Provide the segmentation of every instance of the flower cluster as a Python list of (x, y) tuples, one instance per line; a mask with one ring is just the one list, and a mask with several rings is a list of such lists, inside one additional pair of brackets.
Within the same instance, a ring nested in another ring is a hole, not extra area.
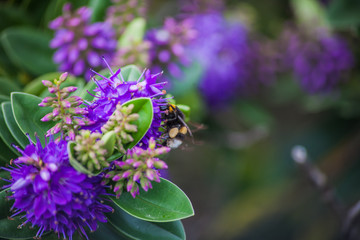
[(98, 177), (89, 178), (84, 174), (78, 172), (70, 165), (67, 150), (67, 141), (61, 140), (56, 143), (51, 137), (49, 141), (43, 148), (38, 138), (35, 145), (31, 143), (23, 150), (16, 147), (22, 156), (14, 160), (15, 166), (10, 166), (4, 169), (10, 172), (11, 176), (10, 184), (4, 187), (10, 187), (13, 194), (9, 197), (14, 200), (13, 209), (16, 209), (12, 217), (23, 214), (26, 220), (20, 225), (22, 226), (29, 223), (33, 226), (39, 227), (36, 237), (40, 239), (44, 232), (52, 230), (60, 237), (72, 239), (72, 235), (76, 231), (86, 236), (85, 225), (92, 231), (97, 230), (97, 221), (106, 222), (105, 212), (112, 212), (112, 208), (104, 204), (103, 197), (106, 193), (105, 187), (101, 183), (102, 178)]
[(94, 169), (99, 170), (103, 169), (105, 167), (110, 167), (109, 163), (106, 161), (105, 156), (107, 154), (107, 150), (104, 147), (104, 143), (101, 139), (102, 135), (96, 132), (92, 133), (88, 130), (81, 130), (75, 139), (76, 144), (74, 148), (75, 152), (76, 159), (92, 173)]
[(100, 22), (94, 23), (90, 23), (91, 11), (88, 7), (82, 7), (72, 13), (71, 4), (65, 4), (63, 10), (63, 15), (50, 22), (49, 27), (54, 30), (56, 30), (55, 38), (50, 42), (50, 47), (57, 49), (53, 58), (54, 62), (59, 64), (59, 70), (69, 72), (77, 76), (85, 74), (87, 77), (90, 73), (88, 68), (98, 68), (105, 67), (101, 60), (102, 56), (108, 59), (112, 57), (116, 47), (115, 33), (110, 24)]
[(47, 136), (54, 135), (62, 131), (63, 135), (69, 136), (69, 138), (73, 140), (75, 137), (76, 132), (80, 127), (85, 125), (89, 123), (88, 119), (80, 117), (88, 112), (79, 106), (83, 103), (82, 98), (75, 96), (68, 96), (77, 90), (77, 88), (72, 86), (70, 87), (60, 88), (62, 83), (66, 80), (68, 75), (67, 73), (63, 73), (60, 77), (52, 82), (47, 80), (43, 80), (42, 82), (44, 86), (48, 87), (49, 92), (55, 95), (54, 97), (45, 97), (38, 106), (45, 107), (49, 106), (53, 108), (53, 111), (44, 116), (40, 121), (52, 121), (59, 122), (53, 127), (47, 131)]
[(133, 137), (129, 133), (137, 132), (137, 126), (130, 123), (139, 119), (139, 115), (135, 113), (131, 113), (135, 105), (131, 104), (127, 107), (121, 105), (119, 102), (114, 113), (110, 117), (108, 121), (101, 127), (101, 132), (106, 133), (114, 130), (116, 137), (116, 147), (120, 152), (125, 153), (124, 144), (129, 143), (133, 141)]
[[(14, 200), (14, 213), (11, 217), (21, 216), (24, 220), (20, 227), (28, 223), (39, 229), (35, 237), (40, 238), (45, 232), (52, 231), (65, 239), (72, 239), (74, 233), (78, 232), (88, 239), (86, 230), (95, 231), (99, 222), (107, 222), (105, 214), (114, 210), (110, 206), (106, 205), (104, 200), (109, 200), (105, 189), (113, 189), (118, 198), (123, 191), (127, 191), (135, 198), (139, 193), (140, 187), (147, 191), (152, 187), (151, 181), (160, 182), (160, 170), (167, 169), (166, 163), (159, 159), (159, 155), (169, 152), (170, 148), (160, 146), (162, 134), (166, 131), (162, 128), (164, 107), (168, 105), (167, 99), (161, 98), (166, 92), (162, 90), (164, 83), (155, 83), (159, 74), (152, 75), (149, 70), (143, 72), (142, 76), (134, 66), (129, 66), (131, 71), (139, 75), (138, 79), (131, 78), (129, 73), (123, 76), (120, 68), (114, 73), (109, 66), (111, 76), (107, 77), (95, 72), (101, 79), (93, 79), (96, 83), (94, 99), (90, 102), (82, 100), (79, 96), (69, 96), (76, 91), (76, 87), (69, 87), (61, 88), (61, 84), (67, 79), (67, 73), (62, 74), (59, 79), (53, 81), (43, 80), (43, 84), (48, 87), (49, 92), (56, 96), (45, 98), (38, 106), (43, 107), (52, 107), (53, 111), (42, 118), (42, 121), (57, 121), (54, 127), (50, 129), (44, 147), (36, 135), (36, 143), (32, 144), (29, 136), (30, 144), (23, 150), (14, 146), (22, 155), (13, 161), (14, 165), (3, 168), (11, 173), (11, 178), (5, 188), (10, 188), (11, 192), (10, 198)], [(141, 125), (143, 114), (154, 114), (146, 117), (149, 121), (145, 128)], [(55, 140), (54, 134), (62, 131), (62, 135)], [(135, 140), (135, 134), (139, 134), (143, 138)]]
[(161, 69), (168, 69), (170, 75), (176, 78), (180, 78), (182, 75), (182, 71), (178, 64), (184, 65), (188, 65), (190, 61), (185, 51), (186, 46), (190, 44), (196, 37), (196, 32), (193, 27), (193, 23), (192, 19), (188, 18), (181, 21), (177, 21), (172, 18), (167, 18), (164, 23), (163, 27), (159, 29), (153, 29), (148, 31), (146, 35), (146, 39), (151, 43), (150, 52), (149, 50), (150, 57), (151, 69), (155, 71), (159, 71)]
[(327, 31), (319, 30), (309, 36), (308, 35), (299, 31), (289, 30), (285, 30), (283, 38), (284, 38), (287, 44), (287, 51), (284, 65), (294, 73), (304, 90), (310, 93), (328, 92), (332, 90), (344, 79), (343, 77), (354, 65), (354, 58), (348, 45), (344, 39), (339, 36), (331, 35)]
[(119, 38), (124, 31), (127, 26), (134, 18), (139, 17), (143, 17), (145, 14), (145, 10), (146, 0), (111, 0), (112, 4), (107, 10), (107, 12), (106, 21), (112, 25), (115, 30), (116, 28), (116, 34)]
[(149, 146), (148, 149), (144, 149), (136, 147), (128, 151), (126, 158), (126, 160), (122, 160), (114, 161), (114, 165), (112, 169), (105, 176), (105, 178), (110, 179), (114, 182), (114, 186), (113, 190), (116, 194), (119, 198), (125, 186), (128, 192), (134, 197), (139, 194), (139, 184), (146, 192), (150, 188), (152, 188), (151, 181), (160, 182), (159, 173), (156, 169), (167, 169), (166, 163), (158, 158), (157, 156), (164, 154), (170, 151), (170, 148), (164, 147), (156, 148), (156, 142), (152, 137), (149, 142)]
[(122, 104), (134, 98), (145, 97), (151, 98), (154, 112), (152, 124), (151, 124), (150, 128), (138, 144), (147, 149), (149, 140), (152, 137), (158, 140), (162, 133), (161, 126), (162, 118), (160, 106), (167, 104), (167, 100), (159, 97), (165, 94), (165, 91), (161, 90), (166, 83), (157, 83), (156, 81), (159, 74), (151, 74), (149, 70), (147, 70), (141, 75), (137, 81), (124, 81), (124, 80), (121, 74), (121, 69), (119, 69), (114, 73), (109, 66), (109, 71), (111, 72), (111, 76), (107, 77), (95, 72), (102, 79), (98, 80), (94, 80), (98, 87), (94, 90), (96, 93), (96, 99), (84, 109), (88, 112), (85, 116), (93, 123), (83, 127), (83, 129), (87, 129), (93, 132), (97, 131), (101, 132), (101, 127), (107, 122), (114, 112), (118, 103)]

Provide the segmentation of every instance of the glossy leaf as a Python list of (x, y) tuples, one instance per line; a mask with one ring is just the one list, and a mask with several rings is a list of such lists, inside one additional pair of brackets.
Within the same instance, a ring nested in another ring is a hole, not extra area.
[(94, 173), (85, 168), (81, 163), (76, 160), (75, 155), (74, 146), (75, 148), (76, 143), (71, 141), (72, 142), (68, 142), (67, 149), (69, 156), (69, 161), (71, 166), (79, 172), (92, 176), (94, 176), (98, 175), (101, 171), (102, 170), (99, 170), (95, 172)]
[(43, 122), (39, 120), (52, 110), (50, 107), (39, 107), (38, 104), (43, 100), (36, 96), (30, 94), (18, 92), (11, 93), (11, 104), (15, 119), (17, 123), (21, 130), (24, 134), (29, 133), (31, 138), (33, 142), (36, 142), (35, 133), (40, 137), (40, 140), (43, 145), (45, 144), (45, 138), (42, 136), (45, 136), (47, 131), (55, 124), (51, 121)]
[(21, 130), (16, 122), (15, 117), (14, 117), (10, 102), (3, 102), (2, 105), (2, 110), (5, 122), (8, 129), (13, 137), (16, 141), (17, 142), (15, 144), (19, 145), (23, 148), (27, 145), (29, 144), (28, 138), (26, 136)]
[(114, 148), (116, 140), (116, 135), (114, 131), (110, 131), (103, 135), (101, 139), (104, 143), (104, 147), (106, 150), (106, 156), (104, 157), (109, 157), (113, 154), (114, 150)]
[(134, 65), (128, 65), (122, 68), (121, 69), (121, 75), (123, 76), (124, 80), (128, 82), (132, 81), (136, 81), (140, 78), (141, 74), (140, 70)]
[(99, 222), (98, 225), (98, 229), (95, 231), (87, 234), (91, 240), (105, 240), (103, 239), (110, 240), (129, 240), (129, 239), (125, 237), (114, 227), (109, 223), (105, 223)]
[(181, 221), (168, 222), (162, 223), (145, 221), (134, 217), (130, 215), (124, 211), (114, 204), (111, 204), (115, 211), (112, 213), (107, 215), (109, 223), (117, 230), (122, 233), (130, 239), (156, 240), (185, 240), (185, 233)]
[(129, 193), (125, 192), (117, 199), (114, 197), (110, 197), (113, 202), (119, 207), (129, 214), (137, 218), (148, 221), (159, 222), (168, 222), (186, 218), (194, 215), (193, 207), (190, 201), (183, 191), (174, 184), (162, 177), (160, 183), (152, 182), (153, 188), (146, 192), (141, 189), (140, 194), (134, 199)]
[(123, 104), (123, 106), (127, 106), (131, 104), (135, 105), (134, 106), (132, 113), (136, 113), (140, 115), (139, 116), (138, 120), (131, 122), (136, 125), (137, 125), (137, 132), (131, 134), (134, 140), (134, 141), (128, 144), (124, 145), (124, 148), (127, 149), (131, 148), (137, 144), (144, 136), (150, 127), (153, 119), (153, 106), (150, 98), (137, 98), (129, 101)]
[(131, 47), (133, 43), (141, 42), (143, 39), (145, 33), (146, 27), (146, 22), (144, 18), (135, 18), (129, 23), (124, 32), (121, 36), (117, 45), (121, 48), (127, 47)]
[(6, 196), (9, 196), (10, 192), (9, 189), (5, 189), (0, 192), (0, 230), (1, 228), (0, 234), (0, 238), (11, 239), (33, 239), (33, 238), (38, 230), (37, 228), (29, 229), (29, 225), (24, 226), (22, 229), (18, 229), (18, 226), (25, 220), (23, 220), (18, 217), (17, 217), (13, 220), (9, 220), (8, 218), (11, 214), (9, 211), (14, 201), (10, 201), (6, 199)]
[(5, 29), (1, 36), (1, 42), (4, 46), (5, 51), (12, 61), (12, 62), (20, 67), (25, 69), (34, 74), (43, 74), (48, 72), (52, 72), (56, 70), (56, 66), (52, 60), (53, 51), (49, 47), (49, 43), (52, 35), (31, 28), (17, 27)]
[(13, 136), (7, 127), (4, 116), (3, 111), (0, 110), (0, 137), (4, 144), (5, 145), (16, 154), (19, 155), (19, 154), (11, 145), (13, 144), (17, 144), (17, 141)]
[[(123, 156), (123, 153), (119, 152), (117, 152), (115, 153), (106, 160), (109, 162), (111, 162), (118, 159), (122, 156)], [(115, 149), (114, 151), (116, 151)]]

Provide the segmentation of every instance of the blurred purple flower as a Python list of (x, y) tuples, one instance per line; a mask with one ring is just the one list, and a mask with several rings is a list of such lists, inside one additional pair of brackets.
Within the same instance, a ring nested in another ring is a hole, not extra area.
[(52, 230), (65, 239), (72, 239), (72, 236), (76, 230), (87, 238), (85, 230), (86, 226), (92, 231), (97, 230), (97, 221), (105, 222), (107, 221), (104, 213), (112, 211), (112, 208), (104, 204), (101, 195), (106, 194), (106, 190), (101, 183), (101, 177), (94, 177), (90, 178), (85, 174), (77, 172), (69, 163), (67, 151), (67, 142), (61, 139), (57, 144), (51, 137), (49, 141), (43, 148), (38, 138), (35, 145), (30, 142), (23, 151), (17, 147), (15, 148), (23, 155), (14, 160), (15, 166), (10, 166), (4, 169), (10, 172), (11, 175), (10, 184), (4, 187), (10, 187), (12, 194), (9, 198), (14, 200), (13, 208), (16, 212), (11, 216), (13, 217), (23, 213), (25, 221), (20, 225), (22, 226), (28, 223), (39, 228), (35, 237), (40, 238), (44, 232)]
[(90, 68), (98, 69), (105, 66), (101, 60), (101, 56), (111, 60), (116, 48), (115, 33), (110, 24), (99, 22), (90, 24), (91, 10), (86, 7), (82, 7), (73, 12), (71, 8), (71, 4), (65, 4), (63, 10), (63, 15), (53, 20), (49, 25), (51, 29), (56, 30), (55, 36), (50, 43), (50, 47), (57, 49), (53, 58), (54, 62), (59, 64), (59, 71), (66, 71), (78, 76), (82, 75), (89, 76), (90, 72)]
[(247, 30), (241, 23), (228, 23), (221, 14), (215, 13), (214, 14), (198, 15), (194, 17), (195, 27), (198, 32), (197, 40), (191, 46), (190, 51), (203, 67), (204, 71), (199, 88), (207, 103), (212, 107), (224, 105), (241, 93), (241, 88), (244, 87), (249, 76), (249, 57), (252, 52), (249, 43)]
[(192, 19), (188, 18), (181, 21), (177, 21), (172, 18), (167, 18), (164, 22), (163, 28), (149, 30), (146, 35), (146, 40), (150, 42), (151, 46), (150, 47), (149, 55), (151, 66), (152, 71), (159, 71), (162, 69), (167, 69), (169, 74), (174, 77), (178, 79), (182, 77), (182, 71), (180, 67), (182, 65), (188, 66), (190, 62), (190, 59), (185, 52), (185, 48), (196, 38), (196, 32), (193, 27), (193, 23)]
[(118, 103), (124, 103), (134, 98), (145, 97), (151, 98), (154, 111), (153, 121), (148, 131), (137, 145), (142, 147), (147, 148), (151, 137), (158, 140), (162, 133), (160, 129), (162, 120), (160, 106), (167, 104), (167, 100), (159, 97), (166, 93), (162, 90), (166, 82), (157, 83), (157, 77), (161, 74), (151, 74), (150, 70), (146, 70), (140, 78), (136, 81), (124, 81), (121, 73), (121, 69), (119, 69), (114, 73), (109, 66), (110, 73), (112, 75), (108, 78), (97, 73), (96, 74), (103, 79), (98, 81), (94, 79), (98, 87), (94, 90), (96, 94), (95, 100), (91, 103), (85, 109), (88, 113), (84, 116), (94, 123), (83, 127), (83, 129), (87, 129), (93, 132), (96, 131), (101, 131), (101, 127), (106, 123), (115, 110)]
[(301, 85), (307, 92), (312, 93), (327, 92), (333, 90), (340, 82), (345, 79), (344, 77), (354, 65), (354, 58), (346, 41), (339, 36), (332, 36), (325, 32), (318, 31), (317, 34), (312, 34), (312, 38), (302, 36), (300, 32), (288, 31), (286, 38), (288, 42), (287, 55), (285, 59), (286, 63), (290, 69), (292, 69), (295, 75), (299, 80)]

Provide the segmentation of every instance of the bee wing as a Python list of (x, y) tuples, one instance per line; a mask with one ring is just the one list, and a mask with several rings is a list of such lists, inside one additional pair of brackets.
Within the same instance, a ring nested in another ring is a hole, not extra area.
[(188, 129), (189, 133), (190, 136), (193, 137), (193, 135), (190, 129), (183, 119), (179, 116), (178, 117), (178, 118), (187, 129)]

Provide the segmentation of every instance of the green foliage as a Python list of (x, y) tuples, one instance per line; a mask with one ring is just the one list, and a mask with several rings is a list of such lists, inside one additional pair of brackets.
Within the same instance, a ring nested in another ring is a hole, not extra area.
[(328, 9), (328, 17), (333, 27), (338, 28), (346, 28), (359, 27), (360, 23), (360, 1), (356, 0), (332, 0)]
[(127, 192), (123, 193), (118, 199), (111, 197), (110, 198), (116, 205), (129, 214), (135, 217), (146, 221), (159, 222), (170, 222), (189, 217), (194, 215), (193, 208), (189, 199), (182, 190), (168, 180), (161, 178), (160, 183), (153, 183), (153, 188), (147, 192), (140, 188), (140, 195), (134, 198)]
[[(16, 154), (20, 154), (10, 145), (17, 143), (17, 141), (13, 136), (10, 131), (7, 127), (5, 120), (5, 117), (3, 112), (1, 108), (0, 110), (0, 137), (4, 144), (2, 144), (2, 146), (5, 150), (7, 148), (4, 146), (7, 146), (9, 150), (10, 149)], [(10, 159), (6, 159), (6, 162), (10, 161), (8, 160)]]
[(122, 210), (117, 206), (114, 203), (110, 205), (114, 208), (115, 212), (107, 215), (109, 223), (112, 226), (120, 233), (127, 237), (128, 239), (165, 240), (185, 240), (185, 234), (184, 229), (180, 221), (166, 222), (162, 223), (158, 222), (151, 222), (142, 220), (134, 217)]
[(56, 67), (52, 60), (53, 50), (49, 49), (49, 44), (51, 36), (47, 34), (31, 28), (15, 27), (4, 30), (1, 35), (1, 41), (7, 54), (13, 63), (19, 67), (25, 69), (33, 74), (43, 74), (55, 71)]
[(39, 120), (47, 114), (47, 113), (51, 112), (51, 108), (47, 107), (39, 107), (38, 105), (42, 100), (42, 99), (33, 95), (25, 93), (17, 92), (13, 92), (11, 95), (11, 103), (12, 109), (16, 122), (18, 126), (24, 134), (29, 133), (33, 142), (36, 142), (35, 135), (36, 133), (40, 137), (40, 141), (44, 147), (45, 141), (44, 137), (46, 133), (54, 124), (53, 122), (43, 122)]
[(123, 77), (125, 81), (129, 82), (133, 81), (137, 81), (140, 78), (141, 74), (140, 70), (134, 65), (128, 65), (121, 68), (121, 74)]
[(8, 129), (13, 137), (16, 141), (15, 144), (17, 144), (24, 148), (29, 142), (27, 138), (18, 125), (13, 114), (12, 108), (10, 102), (3, 102), (2, 105), (2, 111), (5, 122)]
[(104, 143), (104, 148), (106, 149), (107, 153), (106, 152), (106, 157), (110, 157), (113, 153), (114, 152), (114, 148), (116, 140), (116, 136), (114, 132), (112, 131), (110, 131), (103, 135), (101, 139)]
[(106, 15), (106, 11), (109, 6), (111, 5), (111, 1), (109, 0), (90, 0), (89, 4), (88, 4), (89, 6), (92, 10), (91, 21), (93, 22), (97, 22), (104, 21)]
[(10, 79), (6, 77), (0, 77), (0, 87), (1, 85), (0, 91), (0, 95), (10, 96), (10, 93), (14, 91), (20, 91), (20, 90), (19, 86)]
[(145, 19), (141, 18), (136, 18), (130, 22), (123, 33), (119, 39), (118, 43), (119, 49), (123, 48), (130, 47), (132, 46), (134, 42), (141, 42), (143, 39), (146, 29), (146, 23)]
[(129, 134), (133, 137), (133, 141), (129, 143), (124, 145), (124, 149), (129, 149), (133, 147), (143, 138), (150, 127), (153, 119), (153, 106), (150, 98), (138, 98), (130, 100), (129, 101), (123, 104), (123, 106), (128, 106), (133, 103), (134, 107), (131, 113), (137, 113), (140, 117), (136, 120), (131, 123), (137, 126), (137, 132), (136, 132)]
[(10, 189), (5, 189), (0, 192), (0, 230), (1, 228), (0, 234), (0, 238), (11, 239), (33, 239), (33, 238), (38, 230), (37, 228), (30, 229), (29, 226), (25, 226), (19, 230), (18, 226), (23, 222), (23, 220), (16, 216), (14, 220), (7, 219), (12, 214), (9, 212), (11, 205), (12, 207), (13, 202), (8, 200), (7, 199), (6, 197), (11, 193)]

